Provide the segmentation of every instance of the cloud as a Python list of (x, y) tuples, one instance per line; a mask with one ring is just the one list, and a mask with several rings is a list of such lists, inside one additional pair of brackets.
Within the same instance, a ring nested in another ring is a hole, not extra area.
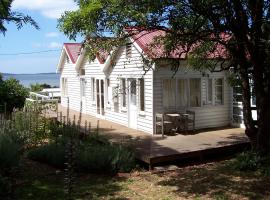
[(65, 11), (70, 11), (78, 9), (78, 7), (73, 0), (15, 0), (12, 5), (14, 9), (21, 9), (34, 10), (39, 12), (44, 16), (50, 18), (56, 19), (60, 17)]
[(45, 34), (45, 36), (50, 38), (54, 37), (58, 37), (59, 35), (59, 33), (57, 32), (49, 32)]
[(49, 48), (61, 48), (63, 44), (62, 43), (54, 42), (50, 42), (48, 45)]

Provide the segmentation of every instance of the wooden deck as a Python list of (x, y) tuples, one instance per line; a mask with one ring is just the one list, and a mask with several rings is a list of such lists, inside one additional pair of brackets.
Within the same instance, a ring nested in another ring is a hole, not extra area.
[[(217, 130), (212, 129), (210, 130), (201, 130), (191, 135), (186, 135), (178, 134), (171, 136), (165, 136), (164, 138), (160, 135), (152, 135), (123, 126), (106, 120), (99, 119), (89, 115), (81, 114), (82, 125), (82, 129), (86, 121), (90, 122), (92, 128), (96, 128), (98, 123), (100, 134), (106, 134), (112, 141), (117, 142), (133, 141), (133, 146), (134, 144), (136, 158), (147, 163), (151, 166), (164, 162), (178, 160), (186, 158), (198, 157), (201, 158), (208, 154), (218, 153), (224, 151), (228, 151), (240, 147), (247, 146), (248, 140), (244, 133), (244, 129), (238, 128), (224, 128)], [(80, 113), (69, 109), (69, 115), (72, 120), (74, 115), (77, 120)], [(67, 113), (67, 109), (59, 106), (59, 110), (64, 116)]]

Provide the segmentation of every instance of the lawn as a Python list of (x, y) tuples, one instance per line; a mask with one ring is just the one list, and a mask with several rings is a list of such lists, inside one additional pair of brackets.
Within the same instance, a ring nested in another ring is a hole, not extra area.
[[(184, 199), (252, 199), (270, 199), (270, 177), (264, 177), (260, 176), (255, 172), (241, 172), (233, 170), (230, 166), (231, 160), (216, 162), (194, 166), (185, 167), (170, 171), (149, 172), (144, 170), (139, 170), (126, 174), (122, 173), (115, 176), (91, 174), (76, 174), (75, 183), (74, 199), (116, 199), (120, 200), (129, 199), (151, 199), (155, 200)], [(14, 199), (27, 200), (34, 199), (32, 200), (64, 199), (64, 180), (64, 172), (54, 168), (24, 158), (21, 165), (20, 170), (16, 172), (16, 185)]]

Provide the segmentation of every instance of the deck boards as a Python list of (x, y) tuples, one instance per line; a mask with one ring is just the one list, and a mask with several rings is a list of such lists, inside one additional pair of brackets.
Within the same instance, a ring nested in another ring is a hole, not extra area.
[[(244, 129), (238, 128), (225, 128), (218, 130), (205, 130), (197, 131), (197, 134), (187, 135), (178, 134), (171, 136), (165, 136), (163, 139), (161, 135), (152, 135), (123, 126), (106, 120), (99, 119), (93, 116), (82, 114), (82, 129), (86, 121), (91, 123), (92, 128), (96, 128), (99, 120), (99, 130), (101, 134), (104, 134), (110, 137), (112, 141), (121, 142), (132, 139), (134, 141), (135, 153), (137, 159), (141, 160), (151, 165), (162, 162), (195, 156), (200, 156), (205, 153), (225, 151), (240, 145), (245, 145), (248, 143), (248, 139), (244, 133)], [(75, 115), (78, 120), (79, 112), (69, 110), (69, 115), (72, 120), (74, 115)], [(59, 106), (59, 110), (66, 116), (67, 109), (63, 107)]]

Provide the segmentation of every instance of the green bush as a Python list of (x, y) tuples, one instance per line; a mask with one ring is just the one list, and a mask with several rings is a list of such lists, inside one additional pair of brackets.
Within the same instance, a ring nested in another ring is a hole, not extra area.
[(260, 164), (260, 158), (256, 153), (251, 151), (246, 151), (248, 152), (244, 152), (237, 155), (235, 161), (233, 163), (233, 167), (238, 170), (244, 170), (242, 171), (250, 170), (254, 171), (258, 169)]
[(233, 168), (237, 170), (246, 171), (258, 171), (262, 174), (268, 176), (270, 176), (270, 156), (261, 157), (255, 152), (251, 151), (247, 151), (247, 152), (240, 153), (240, 154), (236, 156), (236, 157), (232, 163)]
[(2, 81), (2, 76), (0, 76), (0, 105), (4, 105), (4, 103), (7, 103), (7, 107), (6, 108), (8, 112), (12, 112), (13, 108), (22, 108), (24, 105), (25, 100), (28, 95), (28, 91), (24, 86), (19, 83), (19, 81), (13, 78), (8, 79), (4, 81), (3, 79)]
[(11, 194), (13, 185), (12, 186), (12, 182), (11, 178), (13, 173), (13, 169), (17, 167), (18, 167), (25, 139), (24, 138), (21, 134), (14, 129), (10, 128), (10, 129), (1, 126), (0, 129), (0, 197), (3, 196), (7, 197), (7, 196)]
[(63, 144), (55, 143), (50, 143), (31, 150), (28, 152), (28, 156), (30, 159), (44, 163), (47, 163), (53, 166), (58, 168), (62, 168), (64, 167), (65, 159), (65, 147)]
[(18, 164), (20, 159), (20, 155), (23, 143), (21, 139), (18, 134), (10, 132), (11, 133), (2, 132), (1, 130), (0, 135), (0, 172), (4, 173), (4, 172), (8, 171), (14, 167), (16, 167)]
[[(96, 138), (92, 140), (82, 141), (76, 140), (75, 155), (75, 170), (79, 172), (95, 172), (106, 173), (127, 172), (132, 170), (135, 165), (135, 161), (134, 156), (131, 150), (126, 147), (122, 145), (111, 144), (107, 141), (98, 142)], [(56, 141), (37, 148), (32, 150), (27, 154), (30, 159), (42, 162), (58, 167), (63, 168), (65, 161), (66, 138), (63, 138)]]

